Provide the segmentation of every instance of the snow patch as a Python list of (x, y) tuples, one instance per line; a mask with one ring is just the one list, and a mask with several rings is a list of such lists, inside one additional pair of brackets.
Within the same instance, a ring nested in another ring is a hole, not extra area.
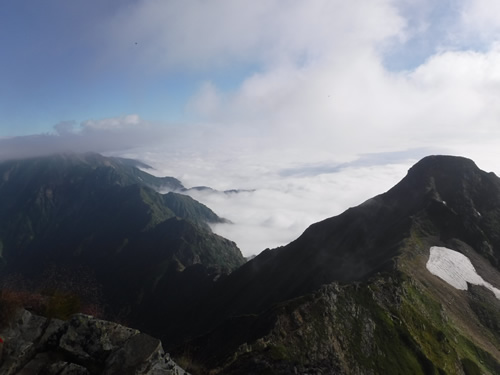
[(467, 283), (484, 286), (490, 290), (495, 294), (496, 298), (500, 299), (500, 290), (494, 287), (483, 279), (476, 271), (468, 257), (456, 251), (443, 247), (431, 247), (429, 259), (425, 267), (434, 275), (437, 276), (455, 288), (461, 290), (467, 290)]

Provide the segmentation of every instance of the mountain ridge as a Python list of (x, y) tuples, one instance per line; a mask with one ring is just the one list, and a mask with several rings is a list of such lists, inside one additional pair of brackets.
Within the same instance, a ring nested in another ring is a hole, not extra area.
[[(226, 373), (270, 371), (283, 374), (295, 371), (302, 373), (317, 372), (349, 374), (365, 373), (466, 374), (485, 373), (494, 374), (500, 371), (500, 334), (490, 328), (500, 326), (499, 315), (485, 306), (497, 303), (493, 294), (479, 287), (471, 288), (472, 292), (458, 291), (429, 272), (425, 266), (431, 246), (446, 246), (467, 255), (483, 278), (494, 285), (500, 286), (498, 229), (500, 208), (500, 179), (493, 174), (482, 171), (469, 159), (448, 156), (429, 156), (417, 163), (400, 182), (388, 191), (347, 210), (342, 214), (311, 225), (298, 239), (283, 247), (265, 251), (219, 282), (202, 306), (208, 317), (197, 329), (202, 334), (177, 352), (193, 351), (210, 368)], [(228, 330), (241, 333), (230, 336), (223, 334)], [(215, 349), (218, 342), (224, 349)]]
[[(436, 161), (444, 161), (448, 169), (450, 160), (453, 165), (466, 165), (463, 171), (468, 173), (464, 181), (469, 181), (473, 177), (486, 179), (488, 186), (491, 182), (500, 192), (500, 181), (495, 175), (481, 173), (472, 161), (464, 158), (430, 156), (424, 159), (409, 170), (407, 176), (390, 190), (366, 201), (360, 205), (349, 209), (339, 215), (311, 225), (300, 237), (288, 245), (273, 251), (273, 255), (265, 253), (243, 266), (245, 270), (265, 268), (269, 257), (282, 258), (286, 256), (291, 259), (295, 257), (293, 269), (307, 269), (310, 275), (307, 279), (301, 279), (295, 274), (291, 274), (284, 284), (304, 286), (295, 296), (305, 291), (310, 283), (312, 289), (330, 281), (360, 281), (371, 274), (394, 266), (392, 259), (397, 253), (398, 244), (411, 232), (410, 216), (417, 215), (422, 205), (440, 219), (445, 215), (443, 234), (451, 236), (448, 220), (453, 220), (456, 211), (472, 216), (476, 211), (469, 201), (457, 200), (450, 182), (446, 177), (441, 179), (445, 189), (439, 193), (435, 188), (436, 181), (432, 179), (423, 183), (420, 174), (421, 170), (429, 171), (428, 165), (434, 169)], [(388, 238), (392, 232), (400, 234), (389, 244), (377, 242), (370, 245), (371, 237), (382, 232), (386, 232), (381, 238)], [(478, 230), (477, 222), (467, 221), (470, 229), (460, 228), (469, 241)], [(486, 213), (486, 206), (481, 197), (490, 193), (481, 191), (473, 194), (482, 201), (479, 209)], [(500, 210), (500, 199), (497, 198), (494, 208), (495, 216)], [(495, 266), (500, 258), (499, 254), (488, 258)], [(372, 254), (366, 246), (377, 247), (377, 254)], [(278, 272), (270, 268), (267, 274), (270, 278)], [(290, 261), (281, 259), (275, 263), (290, 265)], [(335, 254), (331, 255), (326, 249), (335, 247)], [(358, 248), (363, 254), (353, 254), (352, 250)], [(495, 231), (488, 222), (487, 229), (491, 232)], [(310, 248), (308, 252), (298, 250), (305, 247)], [(495, 242), (495, 247), (500, 250), (500, 242)], [(275, 285), (274, 281), (268, 280), (266, 284)], [(465, 190), (473, 190), (471, 186), (464, 186)], [(348, 234), (340, 237), (334, 235), (338, 233)], [(477, 244), (480, 250), (486, 245)], [(448, 200), (447, 204), (442, 203), (444, 198)], [(349, 235), (356, 230), (355, 236)], [(282, 281), (284, 274), (279, 274)], [(231, 277), (237, 277), (238, 272)]]
[[(126, 315), (131, 322), (147, 331), (152, 329), (148, 321), (145, 327), (138, 311), (152, 309), (161, 297), (174, 304), (168, 295), (177, 295), (163, 280), (182, 281), (195, 296), (210, 288), (217, 278), (229, 273), (245, 261), (236, 244), (213, 233), (208, 224), (226, 222), (207, 207), (188, 196), (173, 192), (161, 194), (156, 191), (168, 182), (172, 188), (183, 187), (177, 179), (154, 177), (139, 169), (135, 162), (93, 154), (66, 154), (46, 157), (4, 162), (0, 163), (0, 250), (4, 278), (20, 275), (34, 285), (53, 269), (62, 268), (76, 272), (83, 268), (88, 269), (95, 283), (101, 285), (110, 314)], [(185, 307), (176, 310), (175, 315), (181, 318)], [(197, 271), (181, 274), (193, 266)]]

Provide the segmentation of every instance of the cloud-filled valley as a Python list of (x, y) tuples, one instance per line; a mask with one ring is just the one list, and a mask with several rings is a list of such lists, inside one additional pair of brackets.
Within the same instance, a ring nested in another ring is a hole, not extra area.
[(208, 191), (192, 191), (188, 194), (212, 208), (220, 215), (230, 220), (231, 224), (217, 224), (213, 226), (215, 232), (236, 242), (246, 256), (258, 254), (265, 249), (284, 245), (295, 239), (310, 225), (316, 222), (341, 213), (346, 209), (387, 190), (405, 174), (406, 166), (399, 164), (394, 165), (351, 168), (332, 173), (283, 179), (278, 176), (254, 180), (257, 187), (254, 191), (245, 191), (237, 193), (227, 193)]
[[(86, 13), (88, 6), (81, 0), (68, 5), (55, 0), (43, 12), (54, 19), (52, 27), (40, 22), (40, 45), (45, 55), (38, 63), (23, 59), (35, 55), (36, 49), (8, 18), (4, 24), (27, 50), (20, 56), (13, 40), (5, 40), (6, 49), (25, 63), (3, 62), (6, 88), (2, 94), (4, 114), (0, 142), (0, 159), (28, 157), (58, 152), (97, 152), (140, 159), (156, 168), (155, 174), (177, 177), (187, 186), (206, 185), (218, 190), (245, 189), (256, 191), (221, 195), (202, 191), (191, 194), (236, 224), (214, 228), (220, 233), (237, 241), (247, 254), (289, 242), (313, 222), (331, 216), (384, 191), (402, 178), (410, 165), (427, 154), (454, 154), (470, 157), (486, 170), (497, 171), (500, 110), (500, 22), (492, 15), (499, 5), (490, 0), (437, 4), (431, 1), (387, 0), (350, 2), (326, 0), (254, 3), (223, 1), (186, 3), (182, 1), (127, 1), (122, 5), (104, 4)], [(67, 14), (67, 21), (54, 16), (57, 9)], [(57, 31), (67, 30), (66, 37), (57, 39)], [(43, 123), (30, 124), (34, 118), (45, 119)], [(33, 36), (34, 30), (26, 30), (26, 36)], [(30, 76), (38, 78), (25, 86)], [(36, 81), (40, 90), (31, 90)], [(75, 62), (70, 51), (77, 52)], [(93, 28), (84, 27), (92, 20)]]

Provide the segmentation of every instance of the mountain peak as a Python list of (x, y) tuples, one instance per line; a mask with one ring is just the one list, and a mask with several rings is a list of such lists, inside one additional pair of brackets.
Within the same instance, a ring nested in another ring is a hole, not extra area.
[(462, 157), (443, 155), (432, 155), (424, 158), (410, 168), (406, 177), (388, 192), (390, 199), (398, 205), (415, 204), (419, 206), (424, 198), (425, 202), (429, 199), (446, 204), (457, 212), (463, 212), (464, 206), (473, 207), (486, 205), (495, 196), (495, 192), (500, 188), (499, 181), (495, 174), (482, 171), (472, 160)]
[(477, 168), (476, 164), (472, 160), (465, 157), (460, 156), (448, 155), (430, 155), (423, 158), (414, 165), (410, 170), (421, 168), (429, 168), (433, 167), (440, 168), (454, 166), (458, 167)]
[(483, 173), (472, 160), (463, 157), (444, 155), (431, 155), (422, 159), (409, 169), (407, 177), (413, 180), (419, 180), (423, 182), (430, 177), (444, 179), (451, 179), (455, 181), (462, 179), (470, 179)]

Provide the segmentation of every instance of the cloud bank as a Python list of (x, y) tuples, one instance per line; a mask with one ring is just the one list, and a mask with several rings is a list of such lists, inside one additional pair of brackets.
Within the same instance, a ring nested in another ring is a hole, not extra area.
[(153, 146), (170, 135), (175, 134), (174, 126), (169, 129), (144, 121), (138, 115), (127, 115), (119, 117), (96, 120), (88, 120), (78, 124), (73, 121), (63, 121), (53, 126), (53, 132), (26, 136), (9, 137), (0, 139), (0, 160), (23, 158), (41, 156), (61, 152), (90, 152), (107, 153), (119, 151), (121, 152), (146, 145)]
[[(343, 54), (364, 48), (397, 34), (405, 27), (405, 21), (397, 12), (391, 0), (360, 0), (355, 3), (336, 0), (289, 1), (285, 4), (279, 0), (256, 2), (216, 0), (210, 2), (198, 1), (187, 3), (181, 0), (142, 0), (133, 3), (119, 12), (99, 29), (99, 33), (104, 36), (108, 57), (114, 59), (118, 56), (132, 59), (131, 63), (164, 69), (187, 67), (204, 70), (216, 67), (227, 67), (234, 63), (272, 65), (310, 61), (321, 58), (325, 51), (339, 50)], [(130, 52), (135, 46), (140, 46), (140, 54)]]
[(255, 255), (265, 249), (285, 245), (295, 239), (311, 224), (341, 213), (345, 210), (387, 190), (406, 174), (406, 164), (395, 164), (344, 168), (332, 173), (289, 177), (285, 179), (280, 176), (270, 176), (256, 180), (255, 184), (256, 190), (237, 193), (216, 193), (208, 191), (193, 191), (188, 194), (214, 209), (218, 214), (230, 220), (233, 224), (219, 224), (212, 226), (215, 232), (236, 242), (246, 256)]

